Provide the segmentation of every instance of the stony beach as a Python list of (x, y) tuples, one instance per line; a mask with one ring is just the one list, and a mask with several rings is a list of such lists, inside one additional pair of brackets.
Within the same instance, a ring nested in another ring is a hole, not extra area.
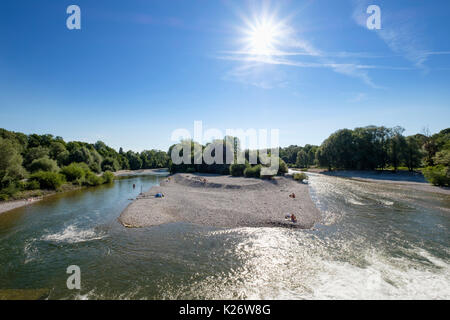
[(10, 211), (17, 208), (25, 206), (30, 205), (37, 202), (41, 200), (41, 198), (33, 198), (29, 200), (26, 199), (22, 200), (9, 201), (3, 202), (0, 203), (0, 214), (6, 212)]
[[(125, 227), (146, 227), (175, 222), (186, 222), (200, 225), (220, 227), (241, 227), (282, 226), (298, 228), (311, 228), (320, 218), (320, 213), (310, 198), (308, 186), (298, 182), (289, 177), (277, 177), (272, 180), (267, 180), (203, 174), (175, 174), (162, 181), (160, 185), (153, 187), (147, 192), (142, 194), (121, 213), (119, 220)], [(285, 215), (294, 213), (298, 220), (295, 224), (285, 219)], [(165, 198), (155, 198), (156, 193), (163, 193)], [(288, 196), (293, 193), (297, 196), (294, 199)]]

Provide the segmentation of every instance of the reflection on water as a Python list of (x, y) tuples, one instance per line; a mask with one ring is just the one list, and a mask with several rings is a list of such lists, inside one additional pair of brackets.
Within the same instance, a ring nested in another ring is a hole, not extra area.
[[(125, 229), (117, 221), (118, 215), (143, 186), (144, 190), (158, 183), (158, 177), (146, 176), (117, 181), (114, 185), (76, 192), (47, 199), (41, 203), (0, 216), (0, 289), (25, 289), (48, 288), (50, 299), (72, 298), (83, 299), (160, 299), (242, 298), (247, 299), (293, 299), (358, 298), (367, 299), (412, 298), (419, 299), (450, 298), (449, 284), (450, 280), (448, 238), (450, 196), (408, 190), (376, 182), (363, 182), (311, 174), (310, 185), (313, 198), (323, 214), (323, 222), (312, 230), (295, 230), (279, 228), (249, 228), (221, 229), (178, 223), (143, 229)], [(79, 265), (82, 272), (82, 290), (76, 292), (66, 289), (66, 267), (73, 264)]]

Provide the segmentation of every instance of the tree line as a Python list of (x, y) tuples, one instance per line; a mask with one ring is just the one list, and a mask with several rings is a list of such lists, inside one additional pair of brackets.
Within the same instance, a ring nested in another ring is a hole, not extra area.
[(96, 185), (111, 181), (111, 172), (129, 169), (135, 170), (142, 169), (164, 168), (168, 166), (168, 156), (166, 152), (157, 150), (146, 150), (140, 153), (130, 151), (124, 152), (122, 148), (118, 152), (100, 141), (93, 144), (76, 141), (66, 142), (60, 137), (49, 134), (40, 135), (36, 134), (27, 135), (22, 133), (0, 129), (0, 200), (13, 198), (22, 191), (41, 189), (57, 189), (66, 182), (82, 185)]
[[(174, 153), (184, 160), (181, 163), (177, 164), (169, 160), (169, 169), (170, 173), (206, 173), (261, 178), (259, 177), (268, 178), (277, 175), (281, 175), (288, 172), (288, 168), (285, 162), (281, 158), (271, 154), (271, 150), (241, 150), (241, 144), (239, 138), (230, 136), (226, 136), (222, 139), (217, 139), (210, 142), (205, 145), (202, 145), (191, 139), (183, 140), (180, 143), (170, 146), (167, 154), (171, 155)], [(270, 161), (278, 161), (278, 169), (270, 174), (265, 174), (263, 168), (270, 168)], [(217, 161), (209, 164), (204, 160), (204, 153), (210, 154)], [(185, 155), (185, 150), (188, 150), (189, 154)], [(238, 160), (239, 156), (243, 161)]]
[[(169, 167), (170, 172), (201, 172), (227, 174), (239, 176), (259, 177), (264, 166), (259, 157), (259, 150), (240, 150), (239, 140), (234, 137), (226, 137), (222, 142), (225, 149), (230, 142), (235, 150), (234, 159), (239, 151), (245, 155), (245, 164), (229, 163), (224, 159), (223, 164), (196, 164), (194, 151), (190, 154), (191, 164), (174, 165), (169, 157), (175, 145), (171, 146), (167, 152), (158, 150), (147, 150), (140, 152), (126, 151), (121, 148), (117, 151), (100, 141), (93, 144), (77, 141), (65, 142), (61, 137), (50, 135), (26, 134), (0, 129), (0, 200), (8, 199), (23, 191), (42, 189), (57, 189), (66, 183), (78, 185), (96, 185), (109, 182), (113, 179), (112, 172), (129, 169), (133, 170)], [(320, 146), (308, 145), (303, 147), (293, 145), (279, 150), (279, 174), (287, 173), (287, 167), (307, 168), (311, 166), (323, 167), (332, 170), (377, 170), (406, 168), (410, 171), (420, 168), (427, 179), (435, 185), (450, 186), (450, 127), (432, 135), (426, 132), (408, 136), (403, 135), (404, 129), (400, 127), (367, 126), (353, 129), (342, 129), (332, 133)], [(250, 164), (250, 157), (256, 154), (258, 162)], [(183, 141), (188, 144), (195, 150), (196, 141)], [(208, 145), (198, 146), (203, 152)]]
[(420, 167), (425, 176), (431, 183), (444, 186), (450, 184), (450, 127), (432, 135), (426, 132), (408, 136), (403, 135), (404, 129), (398, 126), (391, 128), (380, 126), (369, 126), (352, 129), (342, 129), (333, 133), (319, 146), (306, 145), (305, 147), (291, 146), (280, 150), (281, 157), (290, 166), (305, 168), (313, 165), (331, 170), (377, 170), (392, 169), (396, 171), (400, 168), (405, 168), (411, 172)]

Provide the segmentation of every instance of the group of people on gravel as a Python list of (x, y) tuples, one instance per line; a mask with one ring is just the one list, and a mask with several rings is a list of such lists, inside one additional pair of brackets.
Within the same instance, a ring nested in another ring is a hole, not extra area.
[[(297, 223), (297, 219), (295, 215), (296, 214), (289, 214), (284, 217), (286, 218), (284, 219), (289, 220), (294, 223)], [(293, 199), (297, 198), (296, 197), (295, 193), (291, 193), (290, 195), (289, 193), (289, 197)]]

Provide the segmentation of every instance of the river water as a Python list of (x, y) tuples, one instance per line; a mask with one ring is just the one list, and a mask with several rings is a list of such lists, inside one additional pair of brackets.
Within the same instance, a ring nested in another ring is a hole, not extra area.
[[(323, 215), (323, 221), (312, 230), (294, 230), (282, 228), (248, 228), (222, 229), (177, 223), (142, 229), (127, 229), (118, 223), (117, 218), (123, 210), (139, 192), (159, 183), (160, 176), (142, 176), (116, 181), (113, 185), (81, 190), (53, 196), (33, 205), (0, 215), (0, 289), (45, 289), (45, 298), (54, 299), (350, 299), (450, 299), (450, 252), (449, 248), (450, 208), (450, 196), (436, 193), (419, 192), (380, 182), (364, 182), (334, 177), (311, 174), (309, 182), (313, 199)], [(81, 290), (68, 290), (66, 268), (75, 264), (81, 268)]]

